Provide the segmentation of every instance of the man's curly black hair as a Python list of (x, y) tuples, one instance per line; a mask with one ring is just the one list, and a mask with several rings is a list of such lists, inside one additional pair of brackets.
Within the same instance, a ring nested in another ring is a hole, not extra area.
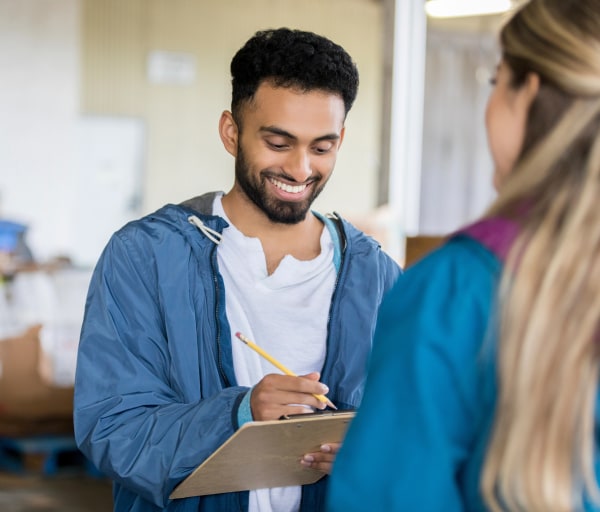
[(232, 77), (232, 99), (231, 108), (235, 119), (239, 122), (239, 109), (242, 103), (253, 98), (258, 88), (263, 82), (267, 81), (278, 87), (291, 87), (306, 91), (321, 90), (337, 94), (343, 99), (347, 115), (356, 97), (359, 80), (357, 67), (350, 56), (343, 48), (324, 37), (311, 32), (281, 28), (256, 32), (233, 57), (230, 68)]

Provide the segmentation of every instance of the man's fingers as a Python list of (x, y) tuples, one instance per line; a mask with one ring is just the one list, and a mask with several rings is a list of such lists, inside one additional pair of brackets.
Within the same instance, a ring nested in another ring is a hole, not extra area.
[(333, 463), (341, 445), (341, 443), (325, 443), (320, 446), (320, 451), (306, 454), (303, 457), (300, 462), (302, 466), (313, 469), (319, 470), (329, 474), (333, 466)]
[(270, 374), (266, 376), (253, 388), (250, 400), (252, 415), (255, 420), (273, 420), (287, 414), (302, 414), (306, 409), (310, 412), (314, 409), (323, 409), (327, 406), (314, 396), (328, 393), (328, 387), (314, 379), (319, 379), (318, 371), (304, 376), (297, 377), (278, 374)]
[(324, 394), (328, 393), (329, 389), (326, 385), (318, 381), (319, 376), (318, 372), (314, 372), (300, 377), (275, 374), (267, 374), (254, 388), (268, 389), (300, 393), (315, 394)]

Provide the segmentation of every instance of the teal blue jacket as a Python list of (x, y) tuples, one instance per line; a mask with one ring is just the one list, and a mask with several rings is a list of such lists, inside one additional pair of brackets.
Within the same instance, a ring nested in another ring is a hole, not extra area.
[[(75, 386), (74, 417), (76, 439), (81, 449), (103, 473), (114, 480), (115, 512), (156, 512), (246, 511), (249, 493), (242, 492), (176, 500), (168, 500), (171, 490), (236, 430), (239, 403), (250, 389), (237, 384), (233, 365), (230, 328), (225, 315), (225, 289), (218, 267), (215, 243), (187, 219), (194, 214), (210, 229), (221, 233), (227, 222), (211, 214), (214, 193), (180, 205), (169, 205), (142, 219), (128, 224), (111, 238), (96, 267), (90, 285), (79, 348)], [(382, 251), (377, 243), (340, 218), (333, 221), (340, 260), (337, 280), (329, 313), (327, 353), (320, 377), (330, 388), (329, 397), (340, 408), (356, 408), (362, 397), (366, 366), (380, 302), (399, 274), (399, 267)], [(301, 508), (305, 512), (323, 509), (326, 479), (303, 488)]]
[[(326, 510), (330, 512), (376, 511), (395, 512), (482, 512), (486, 509), (479, 490), (480, 474), (493, 419), (497, 395), (495, 354), (496, 350), (495, 303), (502, 262), (494, 253), (473, 238), (460, 234), (406, 271), (383, 303), (376, 331), (363, 402), (336, 459), (330, 481)], [(600, 511), (586, 503), (587, 511)]]

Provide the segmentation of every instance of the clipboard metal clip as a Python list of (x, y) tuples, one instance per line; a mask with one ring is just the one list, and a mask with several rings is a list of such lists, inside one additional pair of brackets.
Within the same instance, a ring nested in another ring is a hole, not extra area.
[(353, 416), (357, 410), (351, 409), (347, 410), (317, 410), (313, 412), (307, 413), (302, 413), (286, 415), (279, 416), (279, 420), (299, 419), (303, 418), (310, 419), (314, 417), (331, 416), (337, 416), (344, 415)]

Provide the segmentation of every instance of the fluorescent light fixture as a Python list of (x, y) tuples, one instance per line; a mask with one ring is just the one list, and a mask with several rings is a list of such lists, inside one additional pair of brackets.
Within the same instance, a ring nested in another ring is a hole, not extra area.
[(428, 0), (425, 5), (425, 9), (428, 16), (436, 18), (461, 17), (503, 13), (511, 9), (512, 5), (511, 0)]

